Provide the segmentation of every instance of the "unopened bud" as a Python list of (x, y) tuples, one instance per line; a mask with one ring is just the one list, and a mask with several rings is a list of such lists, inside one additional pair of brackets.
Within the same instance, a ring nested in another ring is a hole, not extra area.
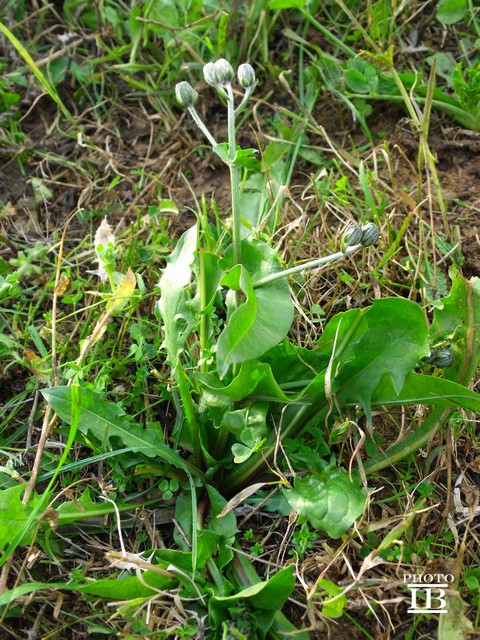
[(226, 84), (231, 82), (234, 77), (234, 71), (232, 65), (225, 59), (221, 58), (214, 63), (217, 79), (220, 84)]
[(205, 64), (203, 68), (203, 72), (205, 80), (210, 86), (214, 86), (218, 84), (218, 82), (215, 65), (213, 62)]
[(448, 367), (453, 363), (454, 359), (454, 355), (450, 350), (446, 349), (439, 349), (435, 354), (433, 362), (434, 366), (442, 369)]
[(380, 229), (374, 222), (370, 222), (362, 225), (362, 234), (360, 242), (362, 246), (366, 247), (370, 246), (376, 242), (380, 234)]
[(179, 105), (184, 108), (191, 106), (195, 103), (198, 98), (198, 94), (196, 90), (186, 81), (182, 81), (175, 86), (176, 99)]
[(237, 73), (238, 82), (243, 88), (247, 89), (252, 87), (255, 85), (256, 79), (255, 72), (253, 68), (250, 64), (243, 64), (239, 66)]
[(348, 247), (357, 245), (361, 243), (363, 233), (361, 225), (350, 225), (344, 233), (342, 239), (341, 244), (341, 248), (343, 252)]
[(429, 356), (422, 359), (422, 364), (426, 365), (431, 364), (437, 368), (442, 369), (448, 367), (452, 364), (454, 359), (454, 355), (449, 349), (436, 347), (438, 348), (433, 348)]

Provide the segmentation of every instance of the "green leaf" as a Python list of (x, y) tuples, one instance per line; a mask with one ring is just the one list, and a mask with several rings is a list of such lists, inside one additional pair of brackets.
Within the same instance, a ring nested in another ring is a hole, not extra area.
[(254, 610), (254, 614), (257, 621), (257, 627), (261, 638), (265, 638), (268, 631), (272, 624), (276, 614), (283, 606), (293, 590), (295, 582), (293, 575), (293, 566), (291, 565), (278, 572), (265, 582), (259, 582), (229, 596), (214, 596), (210, 599), (209, 608), (213, 629), (219, 629), (222, 622), (228, 618), (229, 609), (233, 606), (239, 606), (243, 603), (250, 605)]
[(459, 276), (453, 278), (452, 286), (449, 295), (440, 301), (441, 306), (435, 310), (434, 319), (430, 331), (432, 342), (445, 341), (452, 346), (455, 356), (453, 364), (443, 371), (443, 377), (464, 384), (469, 384), (475, 373), (480, 361), (480, 278), (475, 277), (468, 281)]
[[(290, 328), (293, 318), (294, 309), (287, 281), (283, 278), (254, 290), (252, 282), (272, 273), (277, 273), (280, 269), (275, 253), (266, 243), (246, 238), (242, 243), (242, 255), (243, 265), (234, 265), (223, 279), (222, 284), (245, 294), (247, 300), (234, 310), (225, 328), (219, 337), (217, 347), (217, 365), (220, 376), (224, 376), (232, 364), (237, 364), (259, 357), (284, 339)], [(232, 257), (228, 254), (222, 265), (228, 267)]]
[(192, 271), (191, 267), (194, 261), (197, 249), (197, 226), (195, 225), (183, 234), (179, 240), (174, 251), (167, 259), (167, 264), (160, 281), (159, 286), (161, 295), (157, 305), (162, 318), (164, 334), (164, 343), (167, 353), (167, 361), (173, 368), (177, 366), (180, 354), (183, 348), (194, 321), (191, 311), (188, 305), (190, 298), (187, 288), (191, 281)]
[(464, 19), (467, 13), (468, 4), (467, 0), (439, 0), (436, 17), (442, 24), (449, 25), (457, 23)]
[(254, 453), (260, 450), (266, 441), (266, 438), (262, 438), (258, 431), (251, 428), (246, 428), (241, 435), (241, 443), (236, 443), (232, 445), (232, 453), (234, 456), (234, 462), (238, 464), (246, 460)]
[[(0, 491), (0, 549), (4, 549), (21, 531), (28, 519), (31, 509), (22, 503), (21, 496), (25, 490), (26, 485), (17, 485), (4, 490)], [(31, 538), (31, 534), (23, 537), (21, 544), (27, 544)]]
[(320, 341), (319, 348), (333, 348), (331, 389), (331, 393), (335, 394), (340, 405), (356, 403), (362, 405), (370, 420), (372, 396), (384, 375), (389, 376), (397, 394), (401, 391), (405, 378), (422, 358), (430, 353), (427, 328), (422, 310), (419, 306), (408, 300), (397, 298), (387, 298), (380, 300), (376, 300), (373, 305), (360, 313), (347, 313), (335, 318)]
[(86, 584), (75, 582), (63, 583), (59, 582), (51, 583), (30, 582), (19, 586), (0, 595), (0, 606), (9, 604), (19, 597), (43, 589), (59, 589), (98, 596), (103, 598), (119, 600), (131, 600), (138, 597), (148, 597), (174, 584), (171, 579), (153, 571), (143, 571), (141, 582), (137, 576), (127, 576), (123, 578), (118, 577), (93, 581)]
[(229, 564), (233, 557), (233, 552), (230, 547), (233, 545), (237, 531), (236, 517), (233, 510), (229, 511), (225, 516), (218, 518), (219, 515), (223, 510), (227, 503), (225, 499), (214, 487), (207, 485), (207, 490), (211, 507), (211, 517), (208, 526), (210, 531), (214, 532), (219, 536), (218, 545), (218, 554), (216, 558), (216, 564), (219, 570)]
[(379, 74), (376, 68), (371, 64), (363, 60), (355, 59), (347, 62), (348, 67), (345, 71), (345, 81), (349, 89), (354, 93), (371, 94), (377, 93), (378, 89)]
[[(160, 434), (154, 430), (144, 429), (138, 425), (127, 420), (125, 414), (118, 405), (104, 401), (99, 395), (85, 388), (78, 388), (80, 407), (79, 429), (83, 434), (92, 433), (100, 442), (109, 443), (111, 438), (117, 438), (127, 447), (136, 452), (141, 452), (145, 455), (151, 457), (157, 456), (176, 467), (187, 471), (187, 465), (180, 455), (162, 442)], [(42, 394), (62, 420), (68, 424), (72, 422), (72, 386), (63, 386), (42, 390)]]
[(287, 499), (292, 508), (297, 512), (302, 520), (307, 520), (317, 529), (325, 531), (331, 538), (337, 538), (347, 531), (356, 519), (362, 514), (366, 502), (367, 492), (361, 487), (359, 478), (350, 479), (347, 473), (342, 468), (331, 472), (324, 472), (318, 478), (311, 475), (295, 479), (294, 489), (285, 491)]
[(315, 600), (320, 597), (320, 594), (322, 590), (326, 592), (325, 603), (321, 602), (322, 606), (322, 613), (323, 615), (333, 619), (341, 617), (347, 604), (347, 597), (344, 595), (338, 596), (345, 590), (328, 580), (321, 579), (316, 582), (316, 591), (314, 596)]
[(237, 402), (255, 393), (256, 396), (261, 396), (266, 399), (277, 400), (284, 402), (288, 402), (289, 398), (282, 390), (274, 379), (270, 365), (262, 362), (252, 360), (242, 363), (238, 373), (228, 385), (224, 385), (215, 374), (211, 373), (205, 374), (196, 374), (195, 379), (200, 383), (202, 387), (215, 394), (221, 394), (232, 400)]
[(225, 163), (232, 166), (244, 168), (254, 168), (258, 166), (259, 162), (254, 156), (254, 154), (259, 152), (254, 148), (243, 149), (237, 146), (235, 158), (233, 162), (230, 160), (228, 143), (220, 143), (212, 149), (221, 159)]
[(372, 397), (372, 403), (376, 405), (396, 405), (419, 404), (438, 406), (462, 407), (480, 413), (480, 395), (459, 384), (444, 378), (419, 374), (412, 372), (406, 378), (403, 386), (399, 394), (393, 389), (390, 378), (385, 377), (375, 390)]
[(307, 0), (270, 0), (268, 3), (268, 8), (271, 10), (278, 10), (295, 8), (301, 8), (305, 6)]

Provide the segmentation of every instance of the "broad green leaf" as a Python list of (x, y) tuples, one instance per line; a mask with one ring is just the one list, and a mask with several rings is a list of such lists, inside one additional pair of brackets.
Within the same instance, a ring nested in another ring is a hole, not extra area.
[(51, 583), (31, 582), (21, 585), (0, 595), (0, 607), (8, 604), (22, 596), (43, 589), (59, 589), (98, 596), (104, 598), (118, 600), (129, 600), (139, 597), (148, 597), (175, 584), (171, 579), (153, 571), (143, 571), (141, 582), (137, 576), (127, 575), (123, 578), (116, 577), (111, 579), (96, 580), (86, 584), (82, 584), (75, 582), (64, 583), (58, 582)]
[[(17, 485), (0, 491), (0, 549), (5, 549), (6, 546), (11, 543), (17, 534), (19, 534), (26, 523), (31, 510), (27, 506), (22, 503), (21, 496), (25, 490), (26, 485)], [(29, 540), (24, 538), (21, 544), (27, 544)]]
[[(327, 332), (333, 355), (331, 369), (331, 393), (335, 394), (340, 405), (355, 403), (362, 405), (368, 417), (371, 417), (371, 397), (384, 375), (389, 375), (397, 395), (401, 391), (405, 378), (424, 356), (429, 354), (428, 332), (422, 309), (413, 302), (399, 298), (386, 298), (375, 302), (360, 314), (344, 315), (337, 323), (338, 330), (334, 344), (331, 343), (332, 329)], [(320, 342), (325, 345), (325, 335)]]
[[(304, 389), (307, 382), (314, 378), (318, 374), (327, 368), (330, 360), (331, 352), (325, 353), (324, 350), (300, 347), (292, 344), (285, 340), (282, 344), (275, 347), (262, 356), (262, 362), (269, 364), (273, 378), (283, 391)], [(335, 331), (332, 334), (332, 345), (334, 339)]]
[[(92, 433), (100, 442), (109, 443), (111, 438), (117, 438), (134, 452), (140, 452), (149, 457), (157, 456), (179, 468), (186, 470), (187, 466), (184, 460), (173, 450), (162, 442), (160, 434), (156, 431), (145, 429), (136, 424), (129, 421), (120, 407), (112, 403), (104, 401), (99, 395), (85, 388), (79, 387), (80, 409), (79, 429), (83, 434)], [(63, 421), (70, 425), (72, 418), (72, 386), (56, 387), (42, 390), (44, 397)]]
[(433, 342), (445, 340), (447, 348), (450, 344), (454, 355), (454, 363), (443, 371), (443, 377), (467, 385), (473, 377), (480, 361), (480, 278), (475, 277), (468, 281), (459, 276), (453, 278), (452, 286), (449, 295), (440, 301), (441, 306), (435, 309), (434, 319), (430, 331), (431, 338)]
[(233, 545), (237, 531), (236, 517), (233, 510), (229, 512), (224, 516), (220, 518), (218, 517), (227, 503), (225, 499), (214, 487), (207, 485), (207, 490), (211, 507), (211, 517), (208, 526), (210, 531), (214, 532), (219, 536), (218, 545), (218, 553), (216, 559), (216, 564), (219, 570), (226, 566), (233, 558), (233, 552), (230, 547)]
[(183, 349), (191, 327), (194, 321), (191, 311), (188, 305), (190, 298), (187, 288), (191, 281), (192, 271), (191, 267), (194, 261), (197, 249), (197, 229), (196, 224), (183, 234), (177, 244), (175, 249), (167, 259), (167, 265), (161, 277), (159, 286), (161, 295), (157, 305), (163, 322), (164, 342), (167, 353), (167, 361), (173, 368), (177, 366), (180, 354)]
[(338, 538), (349, 529), (355, 520), (362, 514), (366, 502), (367, 492), (360, 485), (359, 479), (350, 480), (349, 476), (342, 468), (331, 472), (324, 472), (318, 477), (313, 476), (297, 477), (294, 484), (294, 489), (285, 491), (287, 499), (292, 508), (299, 513), (301, 521), (307, 520), (317, 529), (325, 531), (331, 538)]
[(446, 25), (454, 24), (464, 19), (467, 13), (468, 4), (467, 0), (439, 0), (436, 16), (439, 21), (440, 22)]
[(253, 394), (260, 396), (268, 400), (279, 400), (283, 402), (288, 402), (289, 398), (282, 390), (276, 382), (272, 374), (270, 365), (257, 361), (253, 360), (242, 363), (238, 373), (228, 385), (224, 385), (215, 374), (199, 374), (195, 375), (195, 379), (199, 382), (204, 389), (216, 394), (221, 394), (234, 401), (239, 401)]
[(461, 407), (480, 413), (480, 395), (459, 384), (443, 378), (411, 372), (406, 378), (403, 386), (399, 394), (394, 390), (390, 379), (386, 376), (375, 390), (372, 396), (372, 404), (379, 405), (397, 405), (422, 404), (436, 406), (443, 406)]
[[(266, 244), (257, 240), (245, 239), (242, 243), (242, 255), (243, 265), (233, 265), (221, 283), (235, 290), (241, 290), (247, 299), (234, 310), (225, 328), (220, 335), (217, 344), (217, 365), (221, 378), (225, 375), (231, 365), (240, 363), (259, 357), (284, 339), (290, 328), (293, 318), (294, 309), (287, 281), (283, 278), (254, 290), (253, 280), (279, 271), (280, 267), (274, 251)], [(222, 266), (228, 267), (232, 256), (226, 256)]]
[(293, 590), (295, 582), (293, 575), (293, 566), (291, 565), (274, 574), (267, 582), (259, 582), (229, 596), (214, 596), (210, 599), (209, 608), (213, 629), (219, 629), (223, 621), (227, 619), (229, 610), (234, 606), (241, 606), (243, 602), (248, 605), (251, 611), (253, 609), (260, 638), (265, 638), (277, 612), (281, 609)]

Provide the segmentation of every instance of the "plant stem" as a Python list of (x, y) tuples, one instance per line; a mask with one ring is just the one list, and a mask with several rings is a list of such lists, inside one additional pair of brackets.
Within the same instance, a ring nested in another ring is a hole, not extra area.
[(298, 265), (282, 271), (270, 274), (253, 282), (253, 286), (256, 288), (268, 284), (285, 277), (310, 269), (329, 264), (336, 261), (357, 251), (363, 247), (359, 244), (346, 248), (346, 251), (342, 251), (302, 264)]
[(203, 251), (198, 251), (199, 263), (199, 273), (200, 301), (200, 307), (202, 311), (200, 315), (199, 342), (200, 354), (201, 358), (200, 371), (205, 374), (206, 371), (206, 364), (203, 356), (206, 348), (207, 340), (207, 314), (203, 312), (207, 304), (206, 287), (206, 281), (205, 260)]
[(239, 168), (235, 166), (236, 152), (235, 110), (234, 105), (234, 96), (231, 84), (226, 84), (227, 96), (228, 118), (228, 149), (231, 191), (232, 214), (233, 230), (233, 254), (235, 264), (242, 264), (241, 241), (241, 224), (239, 210), (240, 188), (240, 183)]
[(191, 105), (187, 107), (190, 114), (194, 121), (200, 129), (207, 139), (212, 147), (217, 147), (217, 142), (199, 116), (195, 108)]

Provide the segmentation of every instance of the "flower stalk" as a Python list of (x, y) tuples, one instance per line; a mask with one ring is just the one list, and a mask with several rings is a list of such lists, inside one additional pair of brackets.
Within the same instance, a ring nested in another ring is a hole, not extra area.
[[(237, 153), (235, 116), (244, 108), (256, 85), (256, 79), (253, 67), (248, 64), (241, 64), (237, 72), (238, 85), (244, 90), (244, 96), (236, 109), (232, 83), (235, 73), (229, 62), (223, 58), (204, 66), (203, 73), (206, 83), (214, 88), (225, 98), (227, 105), (228, 135), (228, 155), (225, 161), (229, 167), (231, 188), (232, 216), (232, 238), (234, 262), (238, 264), (242, 264), (241, 237), (241, 222), (239, 209), (240, 193), (240, 170), (236, 163)], [(187, 109), (195, 122), (214, 149), (218, 144), (196, 111), (194, 104), (198, 98), (198, 94), (189, 83), (184, 81), (177, 84), (175, 89), (177, 101), (180, 106)]]
[(338, 252), (298, 265), (282, 271), (270, 274), (253, 282), (253, 286), (256, 288), (269, 284), (282, 278), (302, 272), (306, 270), (323, 266), (330, 264), (356, 252), (360, 249), (370, 246), (377, 240), (380, 233), (379, 228), (373, 223), (367, 223), (363, 225), (355, 225), (347, 229), (343, 236), (341, 244), (342, 250)]

